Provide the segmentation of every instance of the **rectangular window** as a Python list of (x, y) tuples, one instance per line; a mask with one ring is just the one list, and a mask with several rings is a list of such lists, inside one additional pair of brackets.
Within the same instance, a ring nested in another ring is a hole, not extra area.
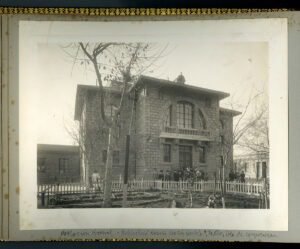
[(42, 173), (46, 172), (46, 165), (45, 167), (46, 158), (38, 158), (38, 171), (40, 172), (44, 172)]
[(59, 161), (59, 174), (61, 175), (65, 174), (67, 169), (69, 160), (65, 158), (60, 158)]
[(260, 172), (260, 162), (256, 162), (256, 178), (259, 179), (261, 175)]
[(221, 135), (220, 137), (220, 141), (223, 146), (225, 143), (224, 135)]
[(206, 154), (205, 147), (199, 147), (199, 162), (202, 163), (206, 163)]
[(223, 167), (224, 161), (223, 156), (220, 156), (221, 167), (222, 165)]
[(178, 103), (177, 104), (177, 113), (176, 111), (177, 117), (177, 124), (179, 128), (193, 128), (193, 105), (188, 103), (182, 102)]
[[(120, 162), (120, 160), (119, 151), (113, 151), (113, 156), (112, 161), (113, 159), (113, 164), (119, 164)], [(107, 157), (107, 150), (103, 150), (102, 153), (102, 162), (105, 163), (106, 163)]]
[(120, 155), (119, 151), (114, 151), (113, 154), (113, 164), (119, 164), (120, 162), (120, 157), (119, 153)]
[(105, 163), (106, 163), (107, 157), (107, 150), (103, 150), (102, 153), (102, 162)]
[(108, 117), (112, 117), (114, 113), (116, 107), (114, 107), (114, 106), (110, 104), (111, 105), (106, 105), (105, 108), (105, 115)]
[(142, 97), (143, 96), (147, 96), (148, 94), (147, 89), (148, 88), (144, 87), (141, 92)]
[(169, 144), (164, 144), (163, 147), (164, 152), (163, 157), (163, 161), (166, 162), (171, 162), (171, 145)]
[(117, 138), (120, 138), (121, 136), (121, 125), (118, 125), (117, 128)]
[(245, 174), (247, 172), (248, 164), (246, 163), (244, 163), (244, 168)]
[(165, 124), (165, 126), (169, 127), (172, 126), (172, 106), (169, 106), (166, 119)]

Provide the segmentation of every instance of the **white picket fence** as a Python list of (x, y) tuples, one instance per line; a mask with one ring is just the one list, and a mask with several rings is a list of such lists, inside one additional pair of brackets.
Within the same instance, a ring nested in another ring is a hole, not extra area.
[[(210, 181), (201, 181), (192, 183), (185, 181), (178, 181), (146, 180), (133, 180), (128, 182), (128, 191), (144, 191), (148, 190), (171, 191), (184, 191), (207, 192), (215, 191), (220, 192), (222, 187), (220, 182)], [(96, 193), (103, 190), (103, 183), (89, 187), (82, 185), (79, 183), (67, 183), (65, 184), (46, 184), (38, 186), (38, 193), (41, 194), (51, 195), (54, 194), (77, 194), (92, 193)], [(254, 195), (260, 195), (264, 190), (264, 184), (261, 182), (255, 183), (227, 182), (225, 182), (225, 191), (228, 193), (236, 193)], [(119, 181), (112, 181), (112, 192), (118, 192), (123, 190), (123, 182)]]

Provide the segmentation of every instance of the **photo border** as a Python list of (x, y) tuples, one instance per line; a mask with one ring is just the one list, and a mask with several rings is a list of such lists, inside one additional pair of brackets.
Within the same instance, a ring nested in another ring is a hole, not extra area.
[[(152, 238), (151, 240), (153, 241)], [(17, 190), (16, 192), (18, 192)], [(248, 13), (249, 13), (249, 12), (248, 11)], [(272, 237), (272, 236), (271, 235), (271, 237)], [(131, 240), (132, 240), (132, 239), (131, 238)], [(133, 240), (134, 240), (134, 239), (133, 238)]]

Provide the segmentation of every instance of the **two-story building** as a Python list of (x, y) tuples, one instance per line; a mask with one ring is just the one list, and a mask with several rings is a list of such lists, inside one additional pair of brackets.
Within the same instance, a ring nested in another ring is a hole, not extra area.
[[(227, 93), (185, 84), (185, 78), (181, 75), (174, 81), (160, 79), (142, 75), (131, 87), (130, 97), (125, 101), (120, 117), (121, 121), (118, 131), (118, 143), (113, 154), (113, 176), (118, 179), (123, 176), (125, 160), (125, 137), (130, 132), (131, 138), (129, 161), (129, 178), (135, 178), (153, 179), (161, 172), (174, 172), (181, 169), (191, 168), (198, 169), (204, 173), (210, 178), (221, 169), (222, 159), (222, 152), (223, 140), (227, 141), (227, 145), (231, 143), (229, 150), (226, 171), (226, 176), (233, 165), (232, 136), (233, 130), (233, 117), (239, 114), (239, 112), (220, 107), (220, 101), (230, 95)], [(100, 115), (100, 105), (99, 88), (96, 86), (78, 85), (75, 110), (75, 119), (80, 122), (81, 131), (84, 150), (81, 163), (86, 180), (95, 170), (102, 176), (104, 176), (107, 146), (107, 132)], [(112, 82), (111, 87), (105, 87), (105, 109), (107, 114), (112, 113), (114, 109), (119, 103), (121, 96), (120, 88), (118, 82)]]

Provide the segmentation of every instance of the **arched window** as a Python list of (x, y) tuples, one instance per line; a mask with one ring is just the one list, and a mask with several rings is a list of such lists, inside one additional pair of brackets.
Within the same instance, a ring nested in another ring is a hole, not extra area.
[(207, 129), (206, 120), (202, 111), (199, 109), (199, 116), (200, 122), (200, 126), (202, 129), (206, 129), (206, 127)]
[(193, 128), (194, 124), (193, 123), (193, 106), (191, 103), (185, 102), (178, 102), (177, 105), (177, 113), (176, 111), (177, 117), (177, 124), (179, 128)]

